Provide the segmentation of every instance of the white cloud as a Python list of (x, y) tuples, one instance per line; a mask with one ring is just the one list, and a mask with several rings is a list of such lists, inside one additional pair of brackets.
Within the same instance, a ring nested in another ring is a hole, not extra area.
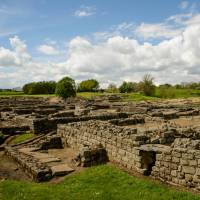
[(14, 52), (13, 52), (8, 49), (3, 48), (5, 47), (0, 47), (0, 67), (4, 67), (15, 66), (19, 64), (19, 60)]
[[(26, 82), (44, 80), (57, 80), (66, 75), (71, 76), (79, 81), (84, 79), (93, 78), (98, 79), (103, 86), (111, 82), (119, 84), (124, 80), (131, 81), (139, 81), (145, 73), (150, 73), (154, 76), (157, 83), (174, 83), (190, 81), (199, 81), (200, 69), (199, 71), (200, 61), (199, 53), (200, 51), (200, 38), (199, 40), (200, 31), (199, 14), (188, 16), (176, 16), (169, 18), (165, 22), (158, 24), (152, 24), (148, 30), (147, 38), (149, 38), (151, 32), (157, 34), (156, 37), (166, 37), (156, 43), (146, 42), (141, 43), (138, 39), (124, 36), (121, 33), (129, 32), (130, 35), (135, 33), (134, 24), (130, 25), (128, 23), (124, 23), (109, 30), (104, 40), (92, 42), (91, 40), (81, 37), (76, 37), (69, 41), (67, 48), (62, 50), (67, 56), (63, 59), (57, 62), (46, 62), (38, 61), (28, 53), (26, 42), (16, 36), (10, 39), (11, 49), (0, 46), (0, 85), (6, 87), (13, 87), (24, 84)], [(49, 41), (50, 42), (42, 46), (45, 53), (50, 52), (50, 54), (58, 49), (55, 42)], [(165, 23), (173, 23), (178, 26), (175, 30), (171, 27), (164, 27)], [(7, 67), (16, 67), (11, 71)], [(142, 27), (146, 27), (146, 24)]]
[(162, 22), (160, 23), (142, 23), (136, 27), (134, 32), (137, 37), (142, 38), (146, 40), (151, 39), (169, 39), (179, 35), (188, 27), (192, 25), (200, 24), (200, 15), (199, 13), (195, 14), (197, 13), (188, 12), (190, 13), (179, 14), (171, 16)]
[(95, 14), (96, 12), (96, 8), (95, 7), (87, 6), (81, 6), (80, 9), (79, 9), (74, 12), (74, 16), (82, 18), (83, 17), (87, 17)]
[(184, 10), (184, 9), (188, 8), (189, 4), (189, 2), (187, 1), (182, 1), (179, 7)]
[(175, 28), (172, 26), (168, 25), (164, 23), (154, 24), (149, 24), (143, 23), (137, 27), (135, 32), (137, 36), (142, 37), (145, 39), (154, 38), (170, 38), (174, 37), (178, 35), (182, 32), (181, 28)]
[(104, 41), (112, 37), (117, 36), (125, 36), (132, 37), (135, 31), (136, 25), (133, 23), (124, 22), (118, 25), (113, 26), (107, 31), (103, 31), (94, 33), (93, 35), (94, 39), (98, 41), (102, 41), (102, 40)]
[[(69, 58), (65, 64), (68, 69), (69, 74), (70, 74), (77, 78), (97, 77), (103, 83), (112, 80), (119, 84), (123, 80), (139, 81), (142, 75), (148, 72), (152, 73), (156, 78), (158, 83), (167, 81), (174, 84), (175, 82), (199, 80), (199, 75), (192, 73), (194, 68), (200, 64), (200, 59), (198, 55), (200, 48), (200, 43), (197, 39), (200, 32), (200, 25), (195, 25), (187, 28), (180, 35), (176, 36), (171, 39), (163, 41), (156, 45), (153, 45), (149, 43), (140, 44), (137, 40), (119, 36), (115, 36), (110, 38), (105, 42), (98, 44), (93, 44), (87, 40), (79, 37), (72, 40), (69, 45), (69, 52), (70, 50)], [(166, 76), (168, 73), (169, 77)]]
[(44, 44), (45, 45), (41, 45), (36, 49), (41, 53), (47, 55), (55, 55), (59, 54), (59, 52), (56, 48), (55, 50), (55, 46), (54, 48), (53, 46)]

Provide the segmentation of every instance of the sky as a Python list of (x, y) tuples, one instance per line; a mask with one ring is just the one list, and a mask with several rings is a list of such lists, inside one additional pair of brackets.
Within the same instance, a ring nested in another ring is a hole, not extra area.
[(0, 88), (10, 88), (22, 86), (26, 83), (34, 81), (53, 80), (57, 81), (65, 76), (69, 76), (73, 78), (78, 82), (88, 79), (97, 79), (100, 83), (102, 87), (106, 87), (111, 83), (119, 85), (124, 81), (131, 81), (136, 82), (140, 81), (145, 74), (151, 74), (155, 79), (156, 84), (190, 82), (200, 81), (200, 0), (170, 0), (166, 1), (162, 0), (58, 0), (0, 0)]

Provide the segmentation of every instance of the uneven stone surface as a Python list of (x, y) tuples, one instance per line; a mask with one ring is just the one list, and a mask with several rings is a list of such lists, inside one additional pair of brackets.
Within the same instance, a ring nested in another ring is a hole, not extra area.
[[(200, 99), (186, 99), (159, 101), (121, 102), (121, 98), (116, 95), (109, 95), (96, 97), (90, 100), (82, 98), (70, 98), (65, 102), (53, 100), (46, 98), (0, 98), (0, 143), (4, 145), (1, 149), (5, 148), (5, 153), (19, 164), (20, 167), (34, 180), (39, 182), (49, 180), (55, 176), (67, 174), (82, 167), (87, 167), (99, 164), (106, 163), (107, 161), (114, 162), (126, 168), (161, 180), (170, 183), (197, 189), (200, 188)], [(9, 140), (14, 135), (20, 135), (28, 131), (34, 133), (35, 137), (29, 141), (16, 145), (10, 145)]]

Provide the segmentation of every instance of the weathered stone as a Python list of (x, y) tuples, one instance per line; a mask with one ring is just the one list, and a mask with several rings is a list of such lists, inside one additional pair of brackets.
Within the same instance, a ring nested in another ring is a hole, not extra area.
[(189, 166), (183, 166), (183, 172), (187, 174), (191, 174), (194, 175), (196, 171), (197, 170), (193, 167)]
[(70, 168), (68, 165), (64, 164), (59, 164), (61, 165), (52, 166), (51, 168), (52, 174), (53, 176), (57, 176), (66, 175), (74, 171), (74, 169)]

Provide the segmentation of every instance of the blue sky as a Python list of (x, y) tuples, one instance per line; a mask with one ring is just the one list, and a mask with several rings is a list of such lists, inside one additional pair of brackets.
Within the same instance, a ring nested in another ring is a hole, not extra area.
[[(166, 1), (160, 0), (85, 0), (80, 1), (76, 0), (0, 0), (0, 87), (9, 87), (20, 86), (29, 81), (50, 80), (57, 80), (63, 76), (68, 75), (73, 77), (78, 81), (89, 78), (97, 78), (103, 86), (113, 83), (120, 84), (123, 80), (132, 81), (139, 81), (142, 76), (146, 73), (150, 73), (154, 76), (157, 83), (162, 83), (167, 82), (174, 83), (186, 81), (199, 81), (199, 60), (197, 55), (200, 45), (196, 40), (199, 33), (200, 15), (200, 2), (196, 0), (187, 1), (175, 0), (170, 0)], [(172, 55), (173, 47), (177, 50)], [(170, 78), (165, 76), (171, 72)], [(181, 55), (175, 58), (176, 53)]]
[[(171, 0), (167, 1), (157, 0), (106, 0), (93, 1), (59, 0), (58, 1), (52, 0), (1, 0), (0, 7), (5, 9), (5, 12), (0, 12), (1, 16), (1, 29), (11, 32), (10, 36), (16, 34), (26, 40), (28, 44), (32, 47), (43, 41), (47, 38), (50, 38), (54, 40), (68, 40), (78, 35), (82, 36), (86, 36), (95, 32), (103, 31), (108, 29), (112, 26), (120, 24), (124, 22), (141, 23), (141, 22), (152, 23), (161, 21), (172, 15), (178, 14), (182, 11), (179, 7), (181, 1)], [(91, 8), (93, 15), (86, 17), (75, 17), (74, 14), (77, 10), (84, 10), (87, 6)], [(1, 38), (0, 42), (4, 45), (8, 45), (7, 35)]]

